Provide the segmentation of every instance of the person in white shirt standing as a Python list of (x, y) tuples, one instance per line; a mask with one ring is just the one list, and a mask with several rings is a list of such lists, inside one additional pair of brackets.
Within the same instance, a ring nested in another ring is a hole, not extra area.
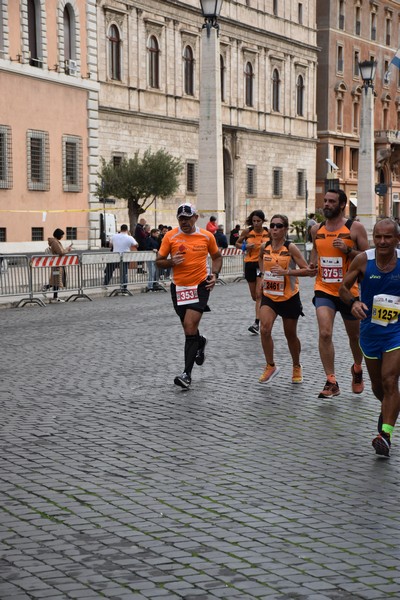
[[(119, 233), (113, 235), (111, 242), (112, 253), (121, 253), (131, 251), (136, 251), (139, 243), (129, 234), (127, 224), (122, 224)], [(114, 270), (120, 265), (120, 261), (113, 263), (107, 263), (104, 275), (104, 286), (107, 286), (112, 278)], [(123, 289), (126, 290), (128, 281), (128, 262), (123, 262)]]

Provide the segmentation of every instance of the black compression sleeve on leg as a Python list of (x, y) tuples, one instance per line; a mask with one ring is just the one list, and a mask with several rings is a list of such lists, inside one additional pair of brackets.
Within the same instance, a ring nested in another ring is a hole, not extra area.
[(185, 335), (185, 371), (188, 375), (192, 375), (191, 374), (195, 360), (196, 355), (199, 345), (199, 337), (196, 333), (196, 335)]

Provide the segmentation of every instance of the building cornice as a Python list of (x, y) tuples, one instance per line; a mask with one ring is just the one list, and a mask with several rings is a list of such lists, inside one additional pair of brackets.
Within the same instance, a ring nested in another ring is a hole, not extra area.
[[(172, 124), (182, 124), (193, 127), (198, 128), (199, 124), (199, 121), (194, 119), (186, 119), (175, 117), (161, 115), (157, 115), (135, 111), (124, 110), (119, 108), (115, 109), (112, 107), (103, 105), (99, 105), (99, 119), (101, 119), (101, 113), (117, 116), (125, 116), (133, 118), (138, 118), (146, 120), (166, 122)], [(227, 132), (235, 131), (241, 133), (260, 135), (296, 140), (297, 141), (306, 141), (310, 143), (317, 144), (318, 141), (316, 137), (314, 138), (283, 133), (272, 131), (251, 129), (239, 126), (235, 126), (222, 123), (223, 130)], [(308, 121), (313, 124), (317, 123), (314, 121)]]
[(15, 75), (30, 78), (49, 83), (61, 85), (65, 85), (69, 87), (78, 88), (88, 91), (94, 91), (98, 92), (100, 89), (100, 83), (97, 81), (76, 76), (76, 77), (53, 71), (47, 71), (44, 69), (40, 69), (26, 64), (22, 64), (3, 59), (0, 59), (0, 72), (4, 72)]

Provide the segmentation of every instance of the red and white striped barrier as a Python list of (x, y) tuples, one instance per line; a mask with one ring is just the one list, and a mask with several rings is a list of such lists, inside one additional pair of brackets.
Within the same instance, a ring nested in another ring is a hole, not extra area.
[(224, 256), (242, 255), (243, 253), (244, 252), (240, 249), (236, 248), (226, 248), (221, 250), (221, 255)]
[(70, 266), (79, 264), (79, 255), (65, 255), (63, 256), (42, 256), (32, 257), (31, 262), (31, 267), (37, 268), (40, 267)]

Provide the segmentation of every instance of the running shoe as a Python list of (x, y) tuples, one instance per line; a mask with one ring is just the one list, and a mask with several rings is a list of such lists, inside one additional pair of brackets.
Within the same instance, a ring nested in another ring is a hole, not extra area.
[(205, 360), (205, 347), (207, 343), (207, 339), (204, 337), (202, 337), (202, 344), (197, 351), (196, 355), (195, 360), (196, 365), (201, 366), (202, 366)]
[(180, 375), (175, 377), (174, 382), (174, 384), (185, 389), (188, 389), (191, 383), (191, 377), (185, 372), (184, 372)]
[(293, 366), (292, 381), (293, 384), (299, 384), (303, 382), (302, 365), (297, 365), (299, 366)]
[(363, 375), (362, 370), (360, 372), (356, 373), (354, 369), (354, 364), (351, 368), (352, 380), (352, 389), (353, 393), (358, 394), (362, 393), (364, 389)]
[(328, 379), (323, 389), (320, 393), (318, 397), (319, 398), (329, 398), (340, 395), (340, 390), (338, 385), (336, 381), (336, 383), (331, 383)]
[(271, 382), (274, 377), (279, 373), (280, 369), (279, 367), (273, 366), (267, 364), (265, 369), (263, 373), (259, 379), (259, 383), (265, 384)]
[(389, 457), (389, 453), (391, 445), (390, 436), (386, 433), (382, 431), (382, 432), (373, 439), (372, 444), (375, 450), (376, 454), (380, 456)]
[(249, 332), (255, 335), (259, 335), (260, 331), (259, 323), (254, 322), (248, 329)]
[(381, 433), (382, 431), (383, 420), (383, 416), (381, 412), (378, 419), (377, 427), (378, 433)]

